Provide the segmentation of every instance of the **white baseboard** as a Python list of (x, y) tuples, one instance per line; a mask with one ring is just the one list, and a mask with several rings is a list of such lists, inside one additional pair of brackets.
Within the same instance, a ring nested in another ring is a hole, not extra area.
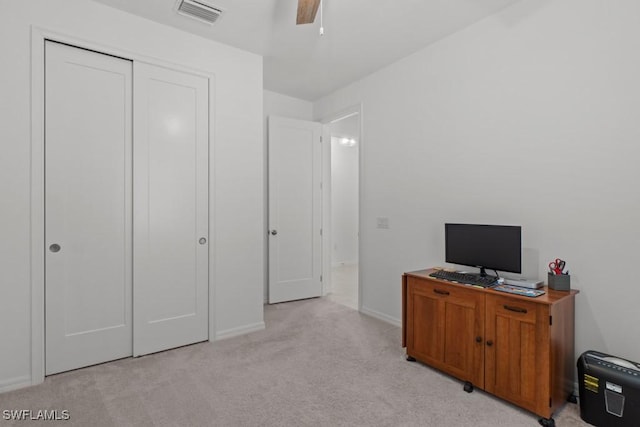
[(16, 377), (11, 379), (0, 381), (0, 393), (7, 392), (9, 391), (27, 387), (32, 385), (31, 377), (27, 376), (22, 376), (20, 377)]
[(215, 341), (221, 340), (238, 336), (265, 329), (265, 322), (258, 322), (253, 324), (252, 324), (217, 332), (215, 335)]
[(399, 327), (403, 326), (401, 320), (392, 317), (380, 312), (361, 306), (360, 311), (361, 313), (378, 319), (395, 326)]

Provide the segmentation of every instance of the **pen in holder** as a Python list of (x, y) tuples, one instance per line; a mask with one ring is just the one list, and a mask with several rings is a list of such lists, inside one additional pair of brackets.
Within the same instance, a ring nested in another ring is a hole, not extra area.
[(570, 274), (558, 274), (548, 273), (548, 286), (550, 289), (562, 291), (570, 291)]

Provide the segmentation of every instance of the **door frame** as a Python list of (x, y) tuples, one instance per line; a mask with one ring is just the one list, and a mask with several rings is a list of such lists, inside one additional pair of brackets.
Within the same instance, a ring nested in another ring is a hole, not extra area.
[(30, 385), (43, 383), (45, 376), (45, 209), (45, 178), (44, 174), (45, 160), (44, 142), (45, 96), (45, 41), (48, 40), (133, 61), (144, 62), (154, 65), (204, 77), (209, 79), (209, 156), (208, 160), (209, 174), (209, 243), (208, 274), (209, 302), (208, 331), (209, 341), (215, 340), (215, 287), (213, 282), (215, 275), (215, 242), (214, 215), (215, 187), (210, 178), (215, 177), (213, 168), (215, 109), (215, 74), (191, 68), (95, 41), (88, 41), (73, 35), (60, 33), (54, 30), (36, 26), (31, 26), (31, 129), (30, 152), (30, 278), (31, 304), (31, 372)]
[(362, 241), (363, 231), (362, 210), (364, 166), (363, 158), (364, 148), (364, 113), (363, 103), (361, 102), (328, 114), (319, 120), (323, 126), (322, 177), (323, 186), (322, 195), (323, 204), (322, 227), (324, 232), (322, 242), (322, 272), (323, 276), (322, 291), (323, 296), (327, 295), (332, 285), (331, 280), (332, 265), (331, 258), (332, 239), (331, 216), (331, 136), (329, 130), (330, 124), (354, 115), (359, 115), (358, 166), (358, 280), (357, 284), (358, 302), (358, 311), (362, 312), (362, 276), (361, 271), (363, 246)]

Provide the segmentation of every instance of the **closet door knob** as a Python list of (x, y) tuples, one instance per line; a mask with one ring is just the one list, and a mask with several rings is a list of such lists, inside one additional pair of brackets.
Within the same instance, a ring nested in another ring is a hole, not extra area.
[(59, 244), (51, 244), (49, 248), (51, 252), (55, 253), (59, 252), (61, 248)]
[(276, 235), (278, 234), (277, 230), (273, 230), (272, 229), (271, 234), (275, 236)]
[(208, 240), (204, 237), (202, 237), (199, 239), (199, 243), (202, 245), (204, 245), (207, 241)]

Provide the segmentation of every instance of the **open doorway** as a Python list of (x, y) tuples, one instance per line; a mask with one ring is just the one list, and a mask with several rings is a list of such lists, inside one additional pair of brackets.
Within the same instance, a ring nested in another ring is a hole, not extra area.
[(329, 298), (334, 301), (358, 310), (359, 306), (359, 187), (360, 127), (360, 113), (354, 113), (330, 122), (329, 131), (331, 136), (330, 153), (331, 198), (330, 202), (331, 232), (330, 240), (331, 276)]

